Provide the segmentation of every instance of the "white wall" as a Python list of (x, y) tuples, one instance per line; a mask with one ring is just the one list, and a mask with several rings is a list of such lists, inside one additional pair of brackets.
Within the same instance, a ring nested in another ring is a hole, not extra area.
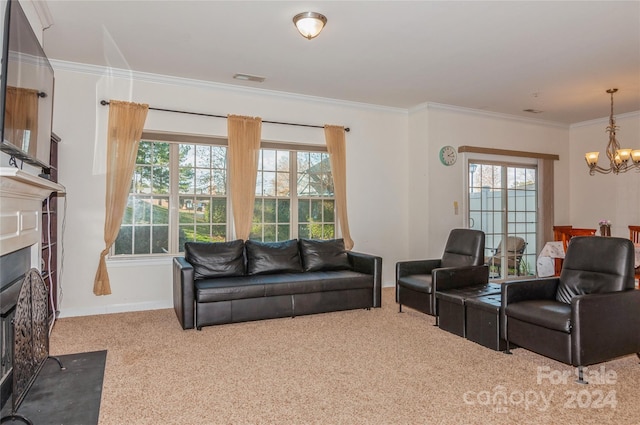
[[(608, 124), (608, 118), (571, 125), (570, 143), (571, 147), (570, 156), (570, 185), (571, 189), (570, 196), (571, 211), (569, 223), (576, 227), (597, 228), (600, 220), (606, 219), (612, 221), (611, 236), (629, 237), (628, 225), (640, 225), (640, 171), (633, 171), (617, 175), (610, 174), (604, 175), (596, 173), (593, 177), (589, 175), (584, 156), (585, 152), (600, 151), (599, 165), (607, 168), (610, 164), (605, 152), (608, 141), (608, 135), (605, 131)], [(640, 112), (618, 115), (615, 122), (619, 127), (617, 139), (621, 146), (640, 150)]]
[[(430, 255), (429, 244), (429, 234), (430, 212), (428, 199), (429, 193), (430, 175), (426, 163), (430, 155), (429, 150), (428, 132), (429, 128), (429, 110), (424, 106), (411, 111), (409, 119), (409, 150), (407, 158), (407, 167), (409, 171), (408, 200), (409, 209), (405, 237), (409, 246), (410, 259), (435, 258)], [(437, 251), (432, 254), (438, 257)]]
[[(420, 249), (410, 250), (410, 258), (439, 258), (450, 230), (457, 227), (468, 227), (463, 221), (465, 196), (464, 187), (465, 169), (464, 158), (460, 154), (455, 165), (446, 167), (439, 162), (439, 149), (447, 144), (457, 148), (464, 145), (470, 146), (553, 154), (559, 155), (560, 160), (555, 162), (554, 170), (555, 178), (554, 197), (556, 222), (564, 222), (569, 219), (569, 186), (568, 153), (569, 127), (541, 121), (527, 120), (509, 116), (438, 105), (428, 104), (411, 113), (409, 118), (410, 138), (410, 179), (412, 190), (410, 206), (410, 247)], [(458, 215), (454, 211), (454, 202), (458, 203)]]
[[(67, 206), (61, 313), (65, 316), (172, 307), (170, 261), (108, 261), (113, 295), (97, 297), (92, 294), (93, 281), (100, 252), (103, 248), (105, 141), (108, 108), (97, 104), (102, 99), (117, 99), (148, 103), (152, 106), (225, 115), (229, 113), (256, 116), (269, 120), (319, 124), (329, 123), (349, 126), (352, 130), (347, 136), (347, 156), (350, 223), (356, 250), (383, 256), (383, 281), (385, 286), (394, 286), (395, 263), (400, 260), (439, 257), (450, 229), (464, 226), (464, 157), (451, 167), (441, 166), (437, 153), (443, 144), (458, 147), (463, 145), (556, 154), (561, 158), (555, 162), (555, 223), (594, 228), (601, 217), (613, 220), (613, 235), (626, 236), (626, 225), (640, 222), (639, 173), (616, 176), (588, 176), (582, 157), (584, 151), (604, 149), (606, 120), (568, 126), (440, 105), (426, 104), (409, 111), (255, 90), (140, 74), (131, 75), (74, 64), (54, 62), (56, 70), (56, 95), (54, 111), (54, 131), (63, 138), (60, 147), (60, 180), (67, 188)], [(226, 120), (150, 111), (146, 123), (146, 129), (226, 136)], [(268, 140), (324, 144), (322, 130), (263, 124), (263, 139)], [(640, 114), (629, 114), (617, 120), (621, 128), (620, 139), (637, 148), (640, 144), (631, 135), (640, 135)], [(454, 214), (453, 201), (459, 202), (459, 215)]]
[[(407, 156), (407, 111), (244, 89), (235, 89), (225, 86), (137, 74), (130, 78), (121, 73), (105, 73), (99, 69), (54, 61), (56, 72), (56, 93), (54, 111), (54, 130), (62, 139), (59, 148), (60, 165), (59, 180), (67, 189), (67, 208), (63, 264), (61, 316), (92, 314), (172, 306), (170, 261), (107, 261), (113, 295), (97, 297), (92, 291), (99, 255), (104, 246), (103, 240), (105, 181), (104, 151), (108, 108), (97, 104), (102, 99), (116, 99), (147, 103), (151, 106), (224, 115), (229, 113), (261, 117), (265, 120), (284, 121), (297, 123), (346, 125), (352, 129), (347, 135), (347, 188), (349, 196), (348, 211), (355, 250), (383, 256), (383, 280), (385, 285), (393, 285), (395, 261), (407, 257), (406, 230), (407, 205), (405, 189), (408, 185)], [(145, 129), (226, 136), (226, 120), (154, 111), (149, 111)], [(262, 131), (263, 139), (268, 140), (324, 144), (324, 130), (265, 124)]]

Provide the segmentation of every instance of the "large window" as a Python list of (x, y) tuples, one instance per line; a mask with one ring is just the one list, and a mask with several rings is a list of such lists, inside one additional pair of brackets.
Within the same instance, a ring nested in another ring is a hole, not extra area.
[(161, 143), (141, 142), (138, 152), (135, 169), (128, 202), (124, 214), (120, 231), (114, 246), (113, 254), (155, 254), (169, 251), (170, 171), (170, 147), (168, 143)]
[(250, 239), (265, 241), (278, 241), (296, 238), (330, 239), (335, 237), (335, 202), (329, 158), (327, 152), (314, 152), (274, 149), (261, 149), (259, 159), (254, 216)]
[(297, 177), (298, 231), (297, 238), (330, 239), (335, 237), (335, 203), (333, 182), (328, 153), (297, 152)]
[(201, 242), (214, 241), (218, 242), (227, 240), (227, 171), (226, 166), (227, 148), (223, 146), (201, 145), (179, 145), (179, 194), (178, 198), (179, 250), (183, 251), (184, 241), (196, 241)]
[(140, 143), (130, 194), (118, 237), (113, 250), (113, 255), (139, 255), (183, 252), (185, 241), (223, 241), (227, 239), (227, 194), (226, 146), (187, 144), (165, 142), (144, 141)]
[[(148, 139), (141, 141), (128, 201), (118, 237), (112, 249), (112, 256), (130, 256), (173, 255), (184, 252), (184, 243), (188, 241), (212, 242), (230, 240), (232, 233), (230, 222), (231, 218), (228, 195), (227, 148), (223, 139), (218, 144), (204, 143), (182, 143), (182, 137), (177, 141), (159, 141)], [(296, 238), (330, 239), (335, 237), (335, 204), (329, 158), (326, 152), (307, 151), (297, 144), (294, 149), (290, 147), (264, 148), (260, 151), (253, 222), (250, 239), (265, 241), (278, 241)]]

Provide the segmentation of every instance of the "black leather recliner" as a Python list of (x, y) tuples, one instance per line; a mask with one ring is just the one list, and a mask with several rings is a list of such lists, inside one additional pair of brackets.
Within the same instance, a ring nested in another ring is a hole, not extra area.
[(578, 383), (584, 383), (582, 367), (595, 364), (633, 353), (640, 353), (640, 290), (634, 290), (634, 247), (630, 240), (614, 237), (578, 236), (570, 239), (560, 277), (511, 282), (504, 285), (502, 294), (503, 318), (502, 324), (508, 352), (511, 343), (564, 363), (578, 367)]
[(437, 304), (435, 294), (437, 290), (452, 289), (488, 283), (488, 268), (484, 263), (485, 235), (483, 231), (468, 229), (453, 229), (450, 233), (441, 259), (404, 261), (396, 263), (396, 301), (399, 305), (400, 313), (404, 305), (430, 315), (437, 316)]

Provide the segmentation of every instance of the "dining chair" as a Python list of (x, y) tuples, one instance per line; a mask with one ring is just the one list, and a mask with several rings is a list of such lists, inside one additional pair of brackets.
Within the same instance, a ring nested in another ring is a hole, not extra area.
[(584, 228), (573, 228), (573, 227), (563, 234), (563, 247), (566, 252), (569, 241), (573, 236), (595, 236), (596, 232), (596, 229)]
[[(570, 239), (569, 231), (572, 229), (572, 225), (561, 225), (557, 226), (553, 226), (554, 237), (554, 241), (562, 241), (564, 246), (564, 239), (568, 234)], [(559, 258), (554, 258), (554, 268), (555, 276), (559, 276), (562, 268), (563, 263), (563, 259)], [(564, 248), (566, 252), (566, 247), (564, 247)]]
[(635, 244), (640, 244), (640, 226), (633, 225), (629, 225), (630, 236), (630, 240)]
[(568, 232), (572, 229), (572, 225), (562, 225), (558, 226), (553, 226), (554, 238), (555, 241), (562, 241), (563, 239), (563, 235)]
[[(630, 240), (635, 244), (640, 244), (640, 226), (633, 225), (629, 225), (630, 236)], [(638, 279), (640, 282), (640, 267), (636, 267), (638, 268), (635, 268), (635, 279)]]
[[(594, 236), (596, 233), (596, 229), (582, 228), (575, 228), (571, 225), (563, 225), (559, 226), (553, 226), (554, 236), (554, 241), (562, 241), (564, 251), (566, 252), (568, 244), (570, 240), (573, 236)], [(563, 259), (554, 259), (554, 266), (555, 276), (559, 276), (562, 269), (563, 263)]]

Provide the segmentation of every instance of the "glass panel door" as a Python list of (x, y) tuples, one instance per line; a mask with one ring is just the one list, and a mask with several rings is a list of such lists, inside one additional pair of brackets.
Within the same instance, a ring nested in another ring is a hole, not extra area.
[(537, 174), (535, 166), (517, 165), (475, 161), (469, 161), (468, 169), (469, 175), (468, 207), (469, 227), (484, 231), (486, 236), (485, 245), (485, 258), (490, 270), (490, 279), (507, 279), (511, 277), (535, 275), (537, 224)]

